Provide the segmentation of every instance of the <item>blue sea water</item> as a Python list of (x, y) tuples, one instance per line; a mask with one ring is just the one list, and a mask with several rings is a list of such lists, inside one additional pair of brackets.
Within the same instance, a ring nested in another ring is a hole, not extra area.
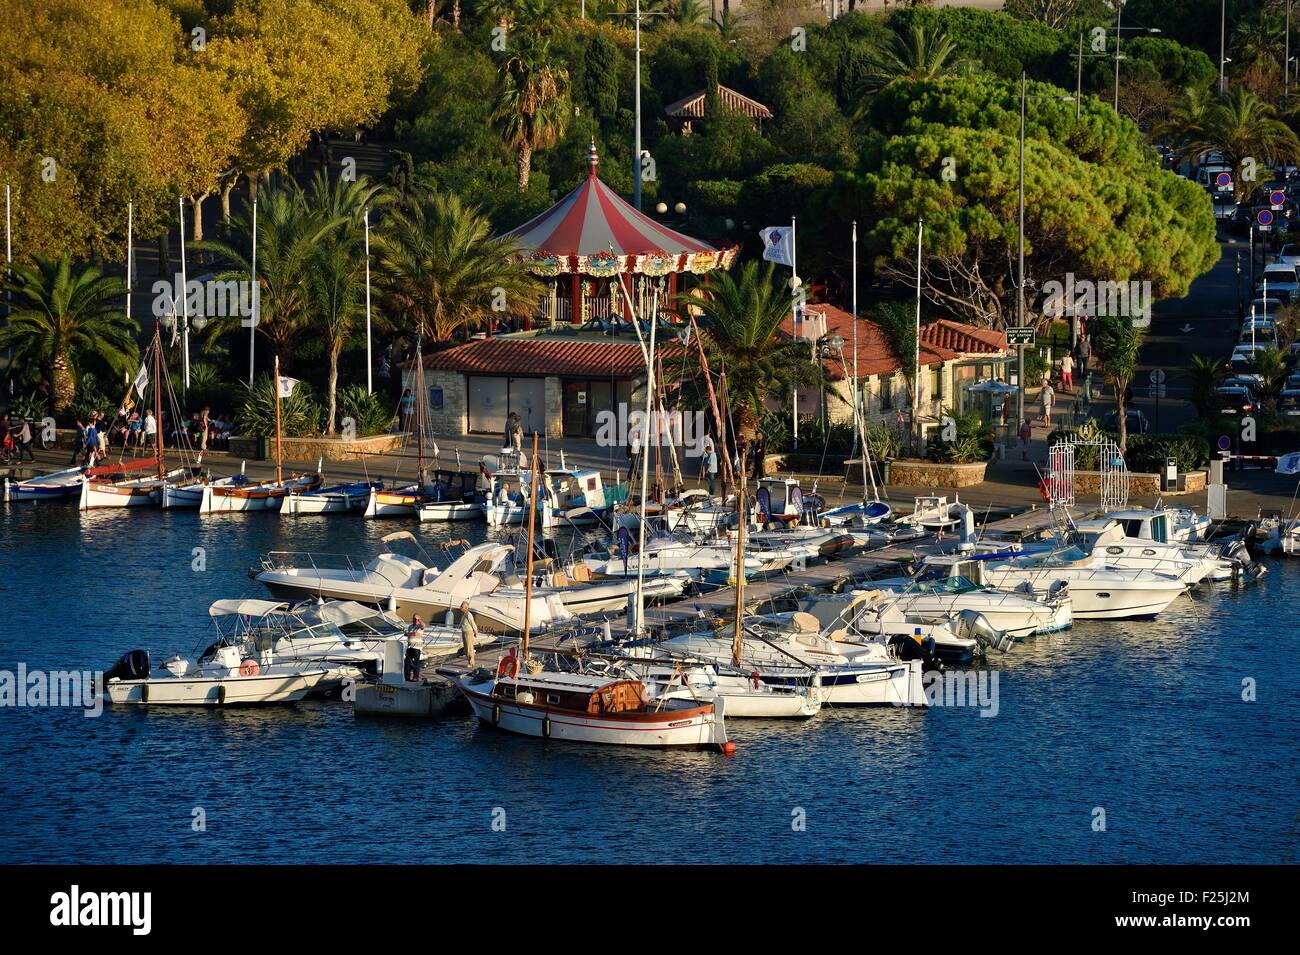
[[(1155, 622), (1081, 622), (1068, 632), (1027, 641), (989, 664), (998, 672), (998, 713), (989, 719), (976, 708), (833, 710), (807, 722), (730, 721), (735, 755), (602, 749), (505, 736), (461, 716), (435, 723), (355, 719), (346, 704), (325, 701), (261, 710), (107, 710), (95, 719), (70, 708), (0, 708), (0, 863), (502, 862), (1274, 863), (1300, 860), (1297, 742), (1300, 562), (1274, 562), (1259, 586), (1216, 585), (1181, 599)], [(127, 648), (150, 647), (156, 658), (192, 650), (210, 634), (206, 608), (217, 597), (264, 596), (246, 573), (268, 549), (370, 555), (393, 529), (412, 529), (429, 545), (440, 537), (483, 536), (479, 527), (438, 530), (397, 521), (233, 515), (201, 520), (193, 512), (79, 513), (71, 506), (21, 505), (0, 512), (0, 669), (105, 669)], [(206, 570), (193, 569), (197, 547), (205, 548)], [(1243, 681), (1253, 681), (1257, 699), (1243, 701)]]

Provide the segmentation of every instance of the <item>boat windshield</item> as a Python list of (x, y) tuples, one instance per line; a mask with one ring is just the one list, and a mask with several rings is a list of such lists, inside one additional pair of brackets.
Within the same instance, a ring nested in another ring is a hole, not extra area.
[(921, 581), (923, 591), (937, 593), (959, 594), (983, 589), (966, 577), (958, 575), (933, 579), (925, 579)]
[(1045, 553), (1016, 559), (1015, 564), (1021, 567), (1037, 567), (1062, 566), (1086, 559), (1087, 555), (1077, 546), (1068, 546)]

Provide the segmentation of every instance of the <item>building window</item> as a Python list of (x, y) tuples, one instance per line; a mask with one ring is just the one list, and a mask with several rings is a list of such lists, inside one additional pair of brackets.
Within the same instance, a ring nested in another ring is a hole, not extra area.
[(941, 402), (944, 397), (943, 380), (943, 366), (942, 365), (931, 368), (930, 381), (930, 387), (932, 400)]
[(880, 405), (883, 410), (889, 410), (894, 407), (893, 396), (893, 375), (886, 377), (881, 377), (880, 382)]

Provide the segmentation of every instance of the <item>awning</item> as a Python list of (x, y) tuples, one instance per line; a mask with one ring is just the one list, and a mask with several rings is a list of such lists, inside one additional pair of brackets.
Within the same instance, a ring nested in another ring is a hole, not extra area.
[(216, 601), (210, 605), (209, 614), (212, 618), (231, 615), (240, 615), (260, 617), (286, 609), (288, 603), (254, 599), (224, 599)]

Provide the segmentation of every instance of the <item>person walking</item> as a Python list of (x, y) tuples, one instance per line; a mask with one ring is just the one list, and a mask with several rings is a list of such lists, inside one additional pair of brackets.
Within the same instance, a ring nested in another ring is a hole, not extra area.
[(1068, 351), (1061, 359), (1060, 367), (1061, 371), (1061, 381), (1063, 390), (1074, 391), (1073, 377), (1074, 359)]
[(412, 424), (415, 408), (415, 400), (410, 390), (405, 388), (400, 399), (401, 421), (400, 431), (409, 432), (412, 430)]
[(78, 460), (83, 456), (85, 448), (85, 440), (87, 427), (85, 422), (78, 418), (75, 422), (76, 425), (73, 451), (68, 463), (69, 467), (77, 464)]
[(704, 470), (710, 496), (714, 496), (716, 478), (718, 470), (718, 455), (711, 436), (706, 436), (704, 444)]
[(35, 462), (35, 457), (33, 447), (33, 437), (30, 420), (23, 418), (18, 429), (18, 462), (22, 463), (24, 454), (30, 455), (30, 462)]
[(765, 443), (763, 435), (759, 433), (753, 446), (754, 468), (754, 477), (756, 481), (765, 476)]
[(206, 451), (209, 437), (209, 430), (211, 426), (210, 407), (205, 405), (197, 419), (196, 434), (199, 449), (195, 464), (201, 464), (204, 453)]
[(1051, 414), (1055, 399), (1055, 393), (1050, 383), (1045, 380), (1040, 393), (1040, 400), (1042, 412), (1042, 420), (1044, 425), (1049, 428), (1051, 427)]
[(99, 435), (96, 416), (93, 412), (85, 429), (84, 442), (85, 461), (84, 466), (93, 467), (97, 462), (99, 443)]
[(479, 633), (475, 619), (468, 602), (462, 602), (460, 606), (461, 618), (461, 632), (464, 652), (468, 666), (473, 667), (475, 663), (475, 648), (479, 638)]
[(1032, 433), (1032, 426), (1029, 418), (1025, 418), (1022, 423), (1019, 429), (1019, 434), (1022, 450), (1022, 460), (1028, 460), (1028, 454), (1029, 444)]

